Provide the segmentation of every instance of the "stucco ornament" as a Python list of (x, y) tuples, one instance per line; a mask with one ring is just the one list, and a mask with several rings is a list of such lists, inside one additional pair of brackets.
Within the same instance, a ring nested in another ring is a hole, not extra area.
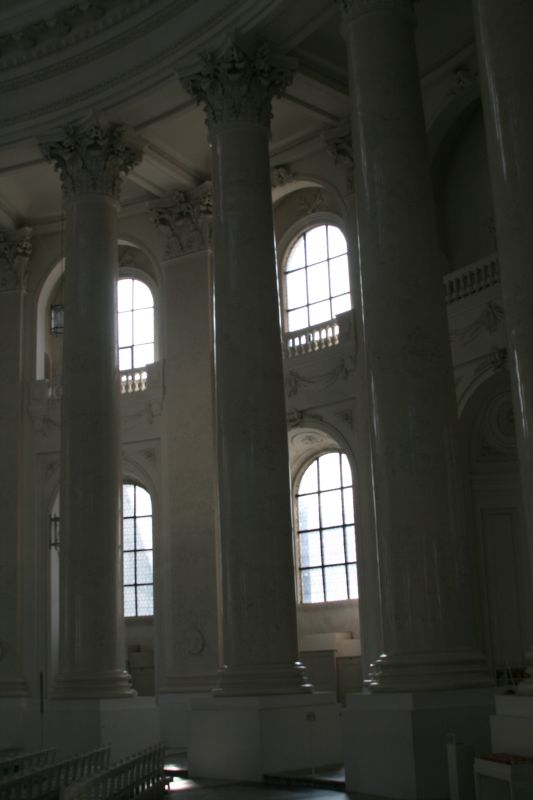
[(167, 235), (166, 256), (172, 257), (204, 249), (211, 244), (212, 194), (210, 185), (205, 184), (196, 192), (175, 191), (168, 197), (157, 201), (151, 204), (152, 218), (157, 227)]
[(251, 55), (234, 42), (220, 54), (210, 53), (204, 56), (202, 67), (198, 73), (183, 78), (182, 83), (186, 91), (205, 107), (209, 129), (221, 124), (239, 121), (247, 121), (268, 127), (272, 116), (271, 105), (272, 97), (281, 97), (292, 80), (293, 64), (291, 60), (273, 54), (266, 43), (261, 44)]
[(32, 251), (30, 228), (23, 228), (16, 232), (0, 230), (0, 291), (9, 291), (26, 288), (28, 274), (26, 270), (27, 264)]
[(63, 190), (66, 197), (75, 195), (96, 193), (111, 195), (118, 201), (122, 177), (142, 160), (142, 147), (138, 141), (133, 139), (122, 124), (103, 121), (98, 118), (92, 118), (82, 124), (70, 124), (64, 128), (59, 138), (41, 141), (41, 148), (44, 156), (60, 174)]

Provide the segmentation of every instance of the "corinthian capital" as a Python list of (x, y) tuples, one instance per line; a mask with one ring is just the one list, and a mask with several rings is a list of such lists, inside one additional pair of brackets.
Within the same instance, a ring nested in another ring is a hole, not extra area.
[(272, 98), (281, 96), (292, 80), (292, 62), (273, 55), (266, 43), (261, 45), (250, 55), (234, 43), (220, 54), (210, 54), (204, 57), (202, 69), (197, 73), (182, 79), (183, 87), (206, 109), (208, 128), (212, 128), (218, 125), (238, 121), (246, 121), (256, 123), (269, 127), (272, 114), (271, 109)]
[(29, 228), (22, 228), (16, 231), (0, 230), (0, 291), (10, 291), (24, 289), (27, 281), (27, 264), (32, 251), (31, 240), (30, 236), (31, 232)]
[(413, 16), (413, 3), (418, 0), (336, 0), (337, 4), (341, 9), (346, 18), (350, 19), (354, 19), (365, 14), (375, 11), (392, 11), (407, 14), (411, 19)]
[(96, 119), (92, 119), (78, 125), (69, 125), (64, 128), (59, 137), (41, 142), (41, 149), (46, 160), (53, 164), (60, 175), (65, 197), (96, 193), (110, 195), (119, 200), (121, 178), (142, 160), (142, 147), (131, 135), (127, 134), (123, 125)]
[(212, 193), (210, 181), (190, 192), (176, 191), (169, 196), (156, 201), (150, 204), (153, 220), (157, 227), (166, 234), (166, 255), (170, 258), (205, 249), (209, 246), (211, 241)]

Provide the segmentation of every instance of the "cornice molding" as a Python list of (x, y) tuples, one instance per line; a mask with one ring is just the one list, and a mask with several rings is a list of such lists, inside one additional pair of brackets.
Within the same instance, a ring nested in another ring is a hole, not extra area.
[(294, 64), (292, 60), (273, 54), (266, 43), (260, 44), (253, 53), (248, 53), (234, 41), (220, 53), (211, 53), (204, 56), (201, 70), (193, 75), (182, 77), (182, 86), (196, 101), (205, 108), (208, 126), (210, 130), (225, 124), (237, 122), (249, 122), (269, 128), (272, 115), (271, 102), (273, 98), (282, 96), (292, 80)]
[(207, 249), (211, 246), (212, 236), (212, 187), (210, 182), (206, 182), (191, 192), (177, 191), (166, 197), (153, 202), (149, 204), (154, 225), (166, 235), (166, 258), (172, 258)]
[(0, 292), (25, 290), (27, 284), (28, 274), (26, 268), (32, 251), (31, 228), (22, 228), (15, 231), (0, 230)]
[(59, 172), (65, 198), (86, 194), (108, 194), (118, 201), (120, 196), (121, 178), (142, 160), (142, 145), (121, 125), (96, 117), (92, 117), (78, 125), (71, 124), (65, 127), (58, 138), (49, 137), (41, 142), (41, 150), (46, 160), (54, 165), (55, 170)]

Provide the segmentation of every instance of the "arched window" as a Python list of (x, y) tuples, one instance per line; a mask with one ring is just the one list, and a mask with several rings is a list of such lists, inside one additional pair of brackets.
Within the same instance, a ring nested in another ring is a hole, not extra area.
[(310, 228), (298, 238), (290, 250), (285, 265), (284, 276), (286, 328), (288, 332), (299, 330), (331, 320), (338, 314), (351, 308), (350, 288), (346, 239), (340, 229), (333, 225), (325, 224)]
[(153, 615), (153, 526), (152, 503), (149, 492), (137, 483), (125, 482), (123, 486), (123, 503), (122, 526), (123, 560), (124, 613), (126, 617)]
[(300, 597), (302, 603), (314, 603), (358, 598), (352, 474), (346, 454), (330, 451), (318, 457), (307, 467), (299, 483), (296, 496), (297, 508), (297, 547)]
[(143, 281), (133, 278), (121, 278), (118, 282), (118, 330), (119, 370), (137, 369), (154, 362), (155, 354), (154, 315), (154, 301), (152, 293), (148, 286)]

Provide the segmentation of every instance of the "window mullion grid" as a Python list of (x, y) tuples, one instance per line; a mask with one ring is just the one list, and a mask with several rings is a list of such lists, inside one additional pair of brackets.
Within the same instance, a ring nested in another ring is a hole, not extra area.
[(135, 612), (135, 616), (138, 616), (137, 584), (137, 487), (135, 484), (134, 489), (134, 502), (133, 537), (134, 550), (133, 554), (134, 584)]
[(332, 303), (333, 295), (331, 281), (331, 265), (330, 261), (329, 240), (329, 226), (326, 225), (326, 259), (327, 265), (328, 283), (329, 295), (330, 317), (333, 321)]
[(320, 459), (317, 460), (317, 491), (319, 518), (319, 534), (321, 561), (321, 569), (324, 601), (327, 602), (326, 588), (325, 569), (323, 535), (322, 516), (322, 504), (321, 499), (322, 493), (321, 486)]
[(340, 453), (338, 454), (339, 464), (340, 485), (341, 495), (342, 521), (343, 532), (344, 562), (346, 577), (347, 599), (350, 599), (350, 589), (349, 570), (347, 546), (347, 528), (345, 508), (344, 481), (342, 466), (342, 457)]
[(307, 326), (308, 328), (310, 325), (310, 311), (309, 288), (308, 269), (307, 242), (307, 231), (304, 235), (304, 263), (305, 277), (306, 299), (306, 304)]

